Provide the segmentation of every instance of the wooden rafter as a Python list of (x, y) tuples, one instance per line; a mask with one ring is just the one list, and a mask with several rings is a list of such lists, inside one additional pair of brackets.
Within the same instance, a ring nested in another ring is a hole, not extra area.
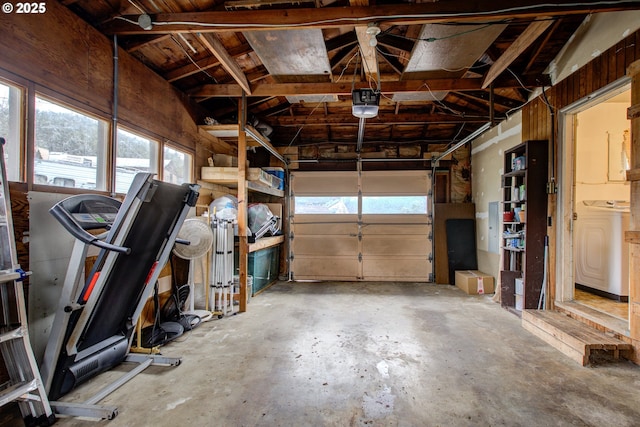
[(377, 81), (379, 77), (379, 70), (376, 46), (370, 44), (371, 36), (367, 33), (368, 27), (366, 26), (356, 26), (355, 30), (358, 39), (361, 56), (361, 63), (364, 71), (369, 78), (374, 81)]
[(410, 54), (413, 49), (415, 42), (405, 37), (397, 36), (393, 34), (385, 33), (383, 32), (377, 37), (379, 46), (383, 46), (400, 50)]
[(202, 42), (212, 54), (216, 56), (225, 70), (229, 73), (238, 84), (247, 94), (251, 94), (251, 88), (247, 79), (244, 73), (237, 63), (224, 47), (215, 34), (201, 34), (199, 37)]
[[(376, 28), (378, 32), (380, 32), (379, 27), (373, 23), (369, 25), (356, 25), (355, 30), (360, 50), (362, 67), (368, 78), (378, 82), (380, 76), (379, 71), (379, 65), (377, 59), (377, 50), (376, 52), (377, 38), (373, 44), (372, 39), (376, 37), (378, 34), (373, 35), (368, 33), (368, 28)], [(349, 0), (350, 5), (353, 7), (362, 7), (369, 6), (369, 0)]]
[(525, 30), (494, 63), (489, 69), (482, 85), (483, 89), (488, 87), (500, 74), (510, 66), (512, 62), (530, 46), (553, 22), (548, 19), (533, 21)]
[(211, 57), (204, 58), (193, 63), (189, 63), (183, 66), (163, 74), (163, 76), (167, 81), (172, 82), (182, 79), (194, 74), (205, 71), (209, 69), (220, 65), (220, 61), (214, 56), (209, 56)]
[(153, 45), (167, 40), (173, 36), (170, 34), (164, 34), (162, 35), (156, 35), (144, 36), (136, 37), (136, 39), (125, 42), (123, 46), (127, 52), (131, 53), (141, 49), (145, 47)]
[(330, 60), (331, 69), (334, 70), (342, 63), (344, 59), (351, 56), (355, 54), (355, 53), (358, 48), (357, 44), (347, 46), (334, 55)]
[(523, 74), (527, 74), (535, 62), (538, 57), (545, 48), (550, 40), (555, 31), (558, 29), (563, 21), (561, 17), (554, 22), (554, 23), (550, 30), (548, 31), (543, 39), (534, 52), (531, 56), (527, 64), (522, 73)]
[[(466, 98), (470, 99), (474, 99), (482, 101), (488, 106), (490, 102), (490, 93), (485, 91), (469, 91), (467, 92), (452, 92), (452, 94)], [(498, 105), (508, 108), (517, 108), (523, 105), (521, 101), (498, 95), (494, 94), (493, 97), (493, 101)]]
[(396, 73), (402, 75), (404, 68), (403, 64), (392, 54), (386, 48), (382, 46), (378, 46), (379, 55), (385, 62), (391, 66)]
[(354, 30), (350, 32), (344, 33), (325, 41), (326, 47), (328, 52), (335, 50), (340, 49), (357, 44), (357, 37)]
[[(191, 62), (183, 66), (165, 73), (163, 76), (166, 80), (172, 82), (210, 68), (221, 65), (220, 62), (216, 56), (211, 56), (199, 60), (194, 63)], [(252, 51), (248, 43), (243, 44), (228, 50), (227, 53), (232, 57), (236, 57), (247, 54)]]

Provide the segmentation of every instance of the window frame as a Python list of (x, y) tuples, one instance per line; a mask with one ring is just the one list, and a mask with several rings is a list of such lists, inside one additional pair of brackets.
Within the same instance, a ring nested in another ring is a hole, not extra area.
[[(77, 107), (75, 103), (67, 101), (66, 97), (60, 96), (53, 96), (47, 91), (36, 89), (30, 99), (33, 103), (33, 114), (29, 122), (32, 135), (28, 144), (31, 155), (29, 175), (27, 177), (27, 182), (31, 182), (34, 189), (40, 187), (47, 189), (42, 191), (53, 191), (50, 189), (57, 189), (64, 188), (71, 192), (82, 192), (93, 191), (101, 193), (109, 193), (111, 190), (111, 180), (113, 172), (113, 167), (111, 158), (113, 150), (112, 143), (112, 138), (113, 126), (105, 116), (101, 114), (97, 114), (87, 108)], [(38, 98), (50, 103), (97, 121), (102, 124), (105, 128), (103, 135), (104, 140), (102, 148), (98, 140), (97, 153), (97, 161), (96, 184), (99, 179), (104, 180), (104, 189), (89, 189), (77, 187), (64, 187), (47, 184), (35, 184), (35, 168), (36, 128), (36, 115), (37, 117), (36, 105)], [(100, 155), (101, 150), (103, 154), (102, 159)]]
[(128, 126), (124, 125), (117, 125), (115, 131), (115, 147), (113, 147), (113, 157), (114, 161), (112, 169), (113, 173), (113, 193), (120, 194), (126, 194), (117, 191), (117, 173), (118, 149), (119, 137), (118, 132), (121, 131), (126, 132), (141, 139), (145, 139), (154, 144), (155, 150), (155, 155), (152, 153), (149, 164), (150, 168), (149, 172), (159, 176), (160, 172), (161, 158), (164, 145), (160, 139), (156, 137), (149, 136), (149, 134), (135, 130)]
[[(21, 182), (26, 184), (29, 191), (76, 194), (89, 192), (114, 196), (121, 193), (116, 193), (115, 188), (117, 133), (120, 129), (138, 136), (155, 142), (157, 150), (156, 169), (155, 174), (157, 179), (161, 180), (165, 179), (164, 153), (167, 148), (188, 156), (188, 176), (184, 176), (184, 182), (195, 182), (196, 170), (196, 149), (188, 147), (178, 142), (173, 142), (160, 135), (124, 120), (114, 120), (110, 113), (96, 107), (90, 103), (86, 103), (34, 82), (5, 70), (0, 70), (0, 83), (8, 86), (17, 88), (21, 91), (19, 140), (17, 150), (20, 154), (18, 180), (9, 177), (10, 181)], [(99, 190), (83, 188), (65, 187), (35, 183), (36, 100), (38, 98), (99, 121), (104, 124), (106, 130), (105, 134), (103, 170), (105, 184), (105, 190)]]
[[(29, 90), (28, 83), (23, 79), (13, 76), (7, 77), (4, 75), (0, 75), (0, 84), (19, 90), (21, 93), (18, 110), (18, 129), (16, 133), (16, 142), (12, 141), (11, 136), (7, 135), (0, 135), (1, 136), (10, 139), (6, 142), (18, 156), (17, 182), (26, 182), (27, 159), (25, 147), (26, 133), (27, 128), (26, 124), (27, 110), (27, 102), (29, 95)], [(15, 176), (11, 176), (8, 172), (8, 181), (15, 181)], [(5, 153), (8, 151), (5, 146)]]
[(165, 162), (165, 150), (169, 149), (185, 155), (190, 157), (189, 166), (189, 176), (182, 182), (193, 182), (195, 167), (195, 154), (193, 150), (189, 150), (177, 144), (174, 144), (166, 140), (162, 145), (160, 154), (161, 162), (159, 177), (161, 181), (168, 182), (173, 182), (171, 181), (167, 181), (165, 174), (166, 167)]

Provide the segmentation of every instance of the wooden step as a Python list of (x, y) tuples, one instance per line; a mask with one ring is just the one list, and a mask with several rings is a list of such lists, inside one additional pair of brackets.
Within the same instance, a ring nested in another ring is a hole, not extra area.
[(629, 351), (633, 349), (631, 345), (599, 331), (583, 323), (557, 311), (529, 310), (522, 310), (522, 326), (527, 330), (579, 363), (583, 366), (603, 360), (620, 360), (620, 351)]

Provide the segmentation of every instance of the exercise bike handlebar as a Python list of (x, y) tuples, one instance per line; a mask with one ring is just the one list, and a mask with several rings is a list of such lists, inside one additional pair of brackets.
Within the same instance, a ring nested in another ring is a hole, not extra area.
[(101, 248), (111, 251), (127, 254), (131, 252), (130, 248), (115, 245), (102, 241), (82, 228), (69, 212), (61, 206), (56, 204), (49, 211), (71, 235), (83, 242)]

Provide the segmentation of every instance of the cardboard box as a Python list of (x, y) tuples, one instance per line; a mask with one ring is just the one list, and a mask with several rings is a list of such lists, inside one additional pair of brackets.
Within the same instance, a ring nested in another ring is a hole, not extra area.
[(238, 167), (237, 157), (229, 155), (223, 154), (214, 154), (212, 157), (214, 164), (214, 166), (219, 167)]
[[(211, 181), (220, 184), (236, 184), (238, 179), (238, 167), (201, 167), (201, 179), (205, 181)], [(246, 171), (246, 179), (249, 181), (253, 181), (258, 182), (269, 187), (276, 188), (279, 186), (280, 182), (279, 178), (259, 168), (248, 168)]]
[(491, 276), (477, 270), (463, 270), (455, 272), (455, 285), (464, 291), (468, 294), (487, 294), (494, 293), (494, 278)]

